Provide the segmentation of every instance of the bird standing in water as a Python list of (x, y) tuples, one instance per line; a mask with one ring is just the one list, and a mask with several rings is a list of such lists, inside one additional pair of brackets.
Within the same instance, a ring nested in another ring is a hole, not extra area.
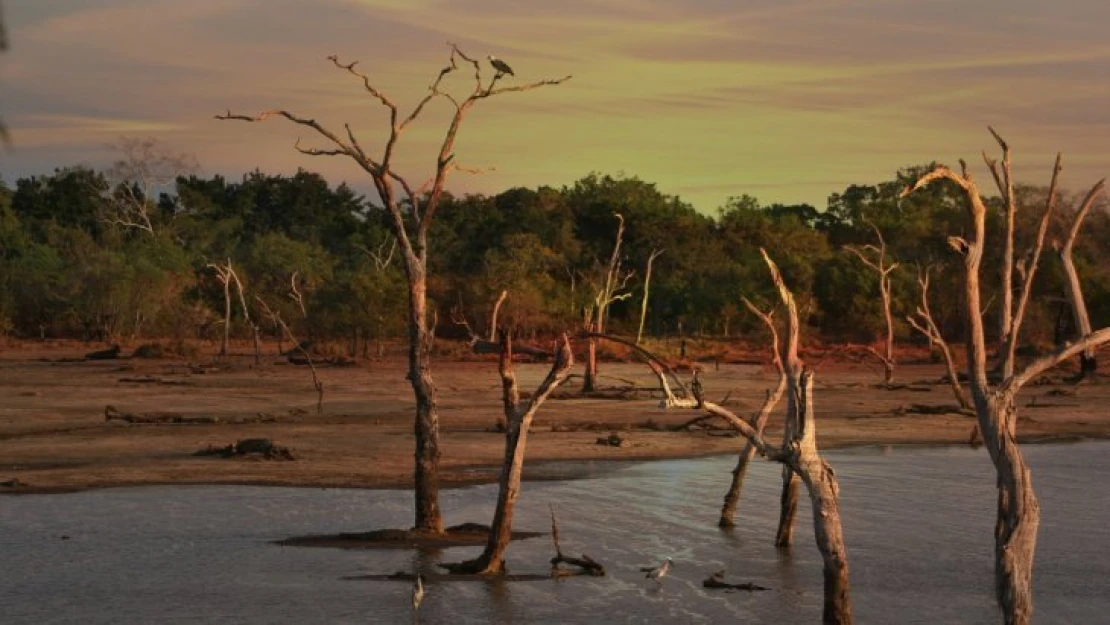
[(412, 591), (412, 601), (414, 612), (419, 610), (421, 604), (425, 594), (422, 575), (418, 574), (415, 579)]
[(649, 570), (646, 575), (645, 578), (654, 580), (657, 584), (662, 585), (662, 578), (666, 576), (673, 564), (672, 560), (668, 556), (661, 565)]

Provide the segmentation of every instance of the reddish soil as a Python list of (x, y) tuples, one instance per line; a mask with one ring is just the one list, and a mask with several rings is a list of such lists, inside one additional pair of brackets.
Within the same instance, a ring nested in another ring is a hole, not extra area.
[[(0, 484), (0, 493), (46, 492), (127, 485), (219, 483), (359, 487), (410, 487), (413, 457), (413, 399), (400, 356), (349, 366), (322, 366), (319, 373), (326, 389), (322, 414), (316, 413), (316, 394), (307, 368), (287, 364), (271, 352), (257, 368), (243, 346), (229, 362), (194, 366), (183, 360), (125, 358), (101, 361), (68, 361), (96, 348), (79, 344), (25, 344), (0, 351)], [(531, 479), (564, 475), (544, 461), (578, 460), (601, 461), (657, 459), (737, 452), (743, 442), (723, 430), (669, 431), (697, 415), (687, 410), (661, 411), (649, 390), (657, 385), (646, 366), (629, 362), (602, 363), (602, 385), (620, 387), (632, 383), (643, 390), (631, 398), (575, 397), (580, 380), (573, 378), (538, 414), (528, 446)], [(809, 360), (818, 367), (815, 398), (821, 446), (961, 443), (967, 441), (974, 419), (960, 414), (917, 414), (912, 406), (956, 405), (947, 385), (937, 383), (944, 367), (934, 364), (902, 364), (896, 377), (908, 386), (894, 390), (876, 388), (882, 374), (877, 367), (863, 362)], [(433, 364), (441, 418), (442, 482), (445, 486), (495, 480), (505, 441), (493, 428), (502, 411), (496, 362), (439, 359)], [(1029, 386), (1020, 397), (1020, 437), (1027, 441), (1110, 436), (1110, 384), (1072, 385), (1058, 383)], [(701, 378), (707, 398), (717, 401), (729, 394), (727, 405), (743, 417), (755, 411), (776, 378), (768, 366), (735, 363), (759, 358), (758, 354), (706, 364)], [(295, 462), (193, 455), (200, 449), (225, 446), (246, 438), (267, 438), (292, 450)], [(121, 413), (173, 413), (183, 418), (162, 423), (133, 423), (104, 417), (109, 403)], [(546, 364), (518, 364), (516, 370), (522, 391), (534, 388), (549, 369)], [(625, 440), (620, 448), (596, 443), (614, 431)], [(772, 439), (778, 434), (781, 409), (770, 427)]]

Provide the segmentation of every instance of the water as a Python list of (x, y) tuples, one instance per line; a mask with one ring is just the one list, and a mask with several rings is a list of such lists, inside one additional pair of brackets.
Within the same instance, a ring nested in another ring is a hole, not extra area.
[[(411, 623), (407, 583), (345, 579), (467, 559), (479, 549), (457, 548), (423, 555), (408, 550), (356, 551), (274, 546), (270, 541), (294, 535), (405, 526), (411, 522), (411, 495), (404, 491), (203, 486), (110, 489), (73, 494), (0, 498), (0, 623)], [(714, 526), (734, 458), (720, 457), (624, 465), (598, 464), (594, 477), (572, 481), (526, 483), (518, 506), (517, 529), (549, 530), (548, 503), (556, 504), (563, 549), (570, 554), (587, 553), (607, 566), (609, 576), (560, 581), (431, 583), (421, 613), (421, 623), (819, 623), (822, 579), (806, 499), (802, 501), (792, 554), (784, 556), (771, 546), (777, 518), (778, 467), (761, 461), (750, 470), (735, 532), (725, 533)], [(839, 477), (857, 623), (998, 623), (993, 594), (994, 475), (985, 452), (965, 448), (861, 448), (827, 453)], [(1110, 528), (1105, 521), (1110, 492), (1103, 480), (1110, 466), (1110, 442), (1025, 446), (1043, 509), (1034, 583), (1038, 623), (1105, 623), (1110, 597), (1102, 587), (1110, 575)], [(495, 487), (483, 486), (446, 491), (441, 496), (448, 522), (489, 521)], [(553, 548), (547, 536), (512, 544), (507, 565), (515, 573), (544, 573)], [(773, 589), (755, 593), (706, 591), (700, 582), (720, 568), (728, 568), (730, 581), (754, 582)], [(638, 571), (670, 555), (676, 567), (659, 590)]]

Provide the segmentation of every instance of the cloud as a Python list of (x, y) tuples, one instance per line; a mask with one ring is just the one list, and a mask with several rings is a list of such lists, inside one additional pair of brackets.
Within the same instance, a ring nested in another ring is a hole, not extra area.
[[(472, 165), (499, 168), (486, 176), (452, 178), (452, 189), (494, 192), (506, 186), (568, 183), (586, 172), (624, 169), (709, 209), (746, 189), (758, 189), (762, 200), (823, 204), (824, 197), (848, 184), (883, 180), (903, 165), (979, 154), (987, 123), (1002, 125), (1022, 154), (1034, 159), (1064, 148), (1078, 177), (1093, 174), (1110, 159), (1110, 151), (1098, 139), (1110, 125), (1110, 49), (1102, 32), (1110, 7), (1100, 0), (1077, 0), (1064, 7), (1021, 0), (976, 2), (888, 0), (571, 0), (547, 4), (502, 0), (110, 0), (56, 0), (6, 5), (15, 48), (0, 61), (0, 107), (21, 149), (2, 166), (10, 177), (79, 158), (108, 161), (102, 145), (115, 134), (153, 135), (197, 156), (208, 171), (317, 169), (336, 179), (363, 180), (358, 167), (333, 159), (311, 159), (290, 149), (297, 137), (314, 140), (304, 129), (279, 121), (249, 125), (214, 121), (211, 115), (228, 109), (252, 114), (279, 105), (338, 129), (349, 121), (367, 146), (380, 148), (386, 115), (353, 78), (327, 63), (329, 53), (354, 61), (402, 107), (416, 103), (447, 58), (449, 40), (478, 57), (491, 52), (509, 60), (521, 81), (573, 74), (573, 80), (558, 87), (494, 98), (476, 105), (459, 135), (458, 158)], [(451, 107), (437, 101), (399, 146), (398, 166), (421, 180), (430, 168)], [(469, 77), (457, 75), (449, 83), (454, 90), (470, 88)]]

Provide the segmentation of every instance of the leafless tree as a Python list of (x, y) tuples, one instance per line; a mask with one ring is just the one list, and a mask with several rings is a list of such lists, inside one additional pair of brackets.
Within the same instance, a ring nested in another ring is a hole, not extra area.
[(568, 378), (574, 360), (569, 340), (565, 335), (557, 346), (553, 364), (548, 374), (528, 400), (522, 405), (512, 365), (512, 346), (510, 332), (502, 329), (500, 333), (500, 350), (499, 371), (502, 382), (503, 404), (506, 426), (505, 457), (501, 468), (498, 497), (493, 522), (486, 547), (477, 559), (443, 566), (454, 573), (493, 574), (505, 572), (504, 559), (511, 537), (514, 506), (519, 494), (528, 435), (534, 415), (551, 393)]
[(157, 208), (158, 193), (172, 186), (178, 177), (198, 171), (199, 167), (194, 156), (183, 153), (174, 153), (152, 138), (124, 137), (111, 146), (120, 156), (105, 173), (111, 186), (103, 220), (122, 227), (139, 229), (151, 235), (155, 235), (155, 223), (153, 213)]
[(892, 262), (887, 256), (887, 247), (881, 232), (875, 224), (867, 220), (877, 237), (878, 245), (868, 244), (861, 247), (849, 245), (844, 247), (854, 254), (866, 265), (874, 270), (878, 275), (886, 328), (885, 349), (883, 353), (869, 347), (869, 351), (881, 360), (884, 366), (884, 383), (889, 384), (893, 383), (895, 366), (894, 351), (894, 333), (893, 318), (891, 310), (892, 302), (890, 274), (900, 265), (896, 262)]
[[(903, 193), (910, 193), (940, 179), (951, 180), (966, 194), (969, 222), (966, 237), (949, 237), (949, 243), (964, 259), (968, 333), (968, 364), (971, 395), (984, 441), (996, 470), (998, 491), (995, 549), (996, 596), (1007, 624), (1028, 624), (1032, 618), (1032, 569), (1040, 516), (1039, 504), (1034, 492), (1030, 470), (1017, 443), (1017, 395), (1023, 385), (1067, 359), (1110, 340), (1110, 327), (1091, 333), (1028, 364), (1019, 372), (1015, 372), (1015, 349), (1045, 237), (1047, 225), (1055, 206), (1061, 158), (1057, 156), (1045, 208), (1025, 272), (1017, 305), (1013, 311), (1000, 356), (1001, 381), (992, 384), (988, 376), (986, 342), (982, 312), (980, 280), (981, 264), (986, 245), (986, 205), (964, 162), (959, 173), (941, 164), (925, 175)], [(1004, 292), (1011, 288), (1012, 267), (1002, 271)], [(991, 129), (993, 135), (1002, 148), (1008, 169), (1008, 145)], [(1003, 177), (995, 173), (1003, 189), (1008, 188), (1008, 173)], [(984, 155), (987, 165), (996, 173), (995, 162)], [(1013, 258), (1004, 256), (1002, 263), (1014, 264)], [(1006, 240), (1013, 236), (1013, 229), (1007, 227)]]
[(823, 624), (848, 624), (852, 622), (848, 563), (839, 509), (839, 486), (833, 469), (819, 454), (816, 442), (816, 425), (812, 392), (814, 373), (804, 368), (798, 355), (799, 329), (797, 308), (792, 294), (786, 286), (777, 267), (765, 251), (761, 250), (787, 312), (787, 338), (780, 351), (786, 374), (787, 418), (796, 422), (798, 426), (785, 433), (781, 446), (772, 445), (750, 424), (722, 406), (696, 397), (679, 398), (671, 389), (665, 364), (658, 358), (630, 341), (624, 341), (607, 336), (602, 338), (623, 342), (644, 358), (657, 377), (664, 395), (662, 407), (701, 410), (725, 420), (752, 443), (761, 455), (789, 467), (807, 487), (812, 505), (816, 543), (823, 560), (824, 593)]
[[(1105, 179), (1097, 182), (1091, 189), (1076, 212), (1063, 245), (1056, 242), (1054, 246), (1059, 256), (1065, 275), (1068, 300), (1078, 332), (1081, 337), (1091, 333), (1092, 329), (1080, 280), (1073, 259), (1073, 247), (1084, 219), (1096, 200), (1104, 191)], [(1089, 348), (1080, 353), (1080, 366), (1078, 380), (1095, 377), (1097, 369), (1097, 362), (1094, 348)]]
[[(457, 134), (468, 112), (478, 103), (498, 95), (525, 91), (565, 82), (570, 76), (511, 86), (499, 84), (505, 77), (499, 71), (489, 78), (478, 59), (468, 56), (457, 46), (451, 43), (448, 64), (439, 71), (424, 97), (406, 114), (357, 67), (357, 62), (343, 63), (334, 55), (328, 58), (335, 68), (357, 79), (371, 100), (385, 107), (389, 117), (388, 129), (377, 156), (365, 149), (350, 124), (345, 124), (341, 135), (315, 120), (284, 109), (272, 109), (253, 116), (229, 112), (215, 116), (219, 119), (255, 122), (279, 117), (311, 130), (327, 143), (325, 147), (302, 147), (299, 140), (294, 147), (303, 154), (314, 156), (339, 156), (351, 159), (370, 176), (382, 205), (390, 216), (390, 224), (401, 253), (408, 284), (409, 304), (409, 379), (416, 399), (415, 424), (415, 529), (436, 534), (443, 533), (444, 525), (438, 500), (439, 428), (435, 387), (430, 368), (430, 350), (434, 334), (429, 323), (426, 297), (428, 262), (428, 234), (450, 173), (464, 168), (459, 165), (454, 149)], [(434, 174), (423, 184), (415, 185), (405, 176), (394, 170), (395, 149), (403, 135), (433, 101), (447, 101), (453, 112), (434, 162)], [(452, 73), (473, 69), (473, 86), (464, 97), (457, 97), (445, 89), (444, 79)]]
[(653, 264), (656, 258), (664, 253), (665, 249), (653, 249), (648, 259), (646, 267), (644, 286), (644, 291), (641, 304), (641, 312), (636, 341), (637, 344), (641, 343), (647, 313)]
[(207, 266), (215, 271), (216, 275), (223, 287), (224, 311), (223, 334), (219, 353), (219, 357), (224, 359), (228, 354), (228, 349), (232, 307), (231, 309), (232, 300), (230, 288), (233, 278), (234, 272), (230, 258), (228, 258), (226, 264), (208, 263)]
[[(778, 332), (773, 319), (773, 310), (765, 313), (745, 297), (743, 301), (750, 311), (761, 319), (770, 332), (772, 361), (778, 373), (778, 382), (774, 390), (769, 390), (761, 407), (752, 420), (756, 433), (761, 435), (772, 412), (781, 399), (786, 389), (787, 379), (780, 352), (780, 342)], [(735, 512), (740, 500), (742, 488), (747, 469), (756, 451), (756, 447), (751, 441), (747, 441), (739, 454), (738, 462), (732, 473), (732, 478), (729, 489), (725, 496), (718, 525), (722, 527), (735, 527)]]
[(911, 326), (926, 337), (934, 347), (940, 351), (945, 361), (948, 380), (951, 388), (961, 410), (972, 410), (971, 405), (961, 386), (955, 362), (948, 344), (934, 320), (929, 304), (930, 267), (927, 266), (919, 269), (918, 283), (921, 290), (921, 303), (913, 315), (905, 317)]
[[(623, 291), (634, 272), (622, 270), (620, 254), (624, 232), (624, 218), (620, 213), (613, 213), (618, 220), (618, 227), (612, 252), (608, 264), (592, 302), (588, 303), (584, 311), (584, 326), (587, 332), (605, 333), (609, 308), (615, 302), (630, 298), (631, 292)], [(592, 338), (588, 341), (587, 357), (584, 370), (582, 392), (592, 392), (596, 390), (598, 372), (596, 339)]]
[(296, 337), (279, 313), (269, 306), (260, 296), (255, 296), (264, 313), (279, 327), (279, 331), (290, 340), (293, 346), (290, 351), (296, 350), (309, 366), (312, 378), (313, 386), (317, 394), (317, 414), (322, 413), (322, 403), (324, 396), (324, 385), (319, 376), (310, 352), (306, 349), (305, 344)]

